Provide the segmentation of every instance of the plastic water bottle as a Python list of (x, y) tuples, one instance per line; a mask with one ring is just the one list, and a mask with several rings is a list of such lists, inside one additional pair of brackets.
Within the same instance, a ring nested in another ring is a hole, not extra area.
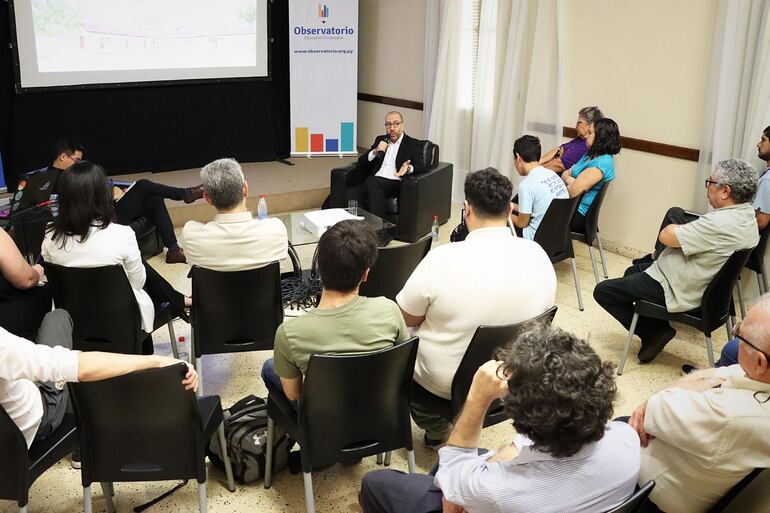
[(432, 246), (436, 246), (434, 245), (437, 244), (439, 236), (439, 219), (437, 215), (433, 217), (433, 219), (431, 231), (432, 242)]
[(50, 210), (53, 216), (54, 217), (58, 216), (58, 211), (59, 207), (58, 202), (58, 194), (51, 194), (50, 197)]
[(268, 212), (267, 211), (267, 206), (264, 194), (259, 194), (259, 200), (258, 204), (257, 213), (258, 220), (262, 220), (267, 219)]
[(179, 336), (178, 339), (177, 346), (179, 358), (180, 360), (185, 361), (189, 363), (189, 347), (185, 336)]

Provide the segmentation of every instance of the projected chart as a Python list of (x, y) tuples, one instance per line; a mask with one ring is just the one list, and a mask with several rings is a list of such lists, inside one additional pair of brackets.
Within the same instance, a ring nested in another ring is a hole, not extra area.
[(340, 127), (339, 138), (326, 138), (325, 133), (311, 133), (308, 127), (295, 127), (295, 153), (347, 152), (351, 152), (355, 151), (354, 144), (354, 122), (341, 122)]

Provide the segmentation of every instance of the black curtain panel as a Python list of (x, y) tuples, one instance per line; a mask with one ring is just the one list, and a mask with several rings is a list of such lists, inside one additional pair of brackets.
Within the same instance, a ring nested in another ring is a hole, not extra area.
[(9, 12), (5, 5), (0, 6), (0, 149), (9, 189), (14, 190), (18, 174), (49, 165), (52, 159), (51, 145), (62, 136), (73, 136), (86, 146), (88, 159), (103, 165), (110, 175), (148, 170), (161, 171), (199, 167), (219, 157), (233, 157), (240, 161), (268, 161), (287, 157), (290, 151), (289, 120), (288, 0), (276, 0), (270, 3), (269, 23), (273, 41), (269, 42), (271, 79), (75, 90), (54, 90), (16, 94), (12, 54)]

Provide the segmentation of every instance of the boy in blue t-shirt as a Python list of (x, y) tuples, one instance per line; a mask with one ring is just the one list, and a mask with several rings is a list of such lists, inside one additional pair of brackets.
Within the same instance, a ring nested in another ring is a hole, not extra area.
[(526, 239), (533, 240), (536, 231), (552, 200), (556, 198), (570, 198), (563, 180), (555, 173), (539, 164), (541, 149), (540, 141), (537, 137), (525, 135), (515, 141), (513, 150), (515, 167), (518, 173), (525, 178), (518, 186), (518, 205), (514, 204), (514, 213), (512, 221), (518, 233)]

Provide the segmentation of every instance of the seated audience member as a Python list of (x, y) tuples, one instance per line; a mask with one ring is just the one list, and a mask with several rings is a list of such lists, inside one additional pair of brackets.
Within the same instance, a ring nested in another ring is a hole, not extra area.
[[(759, 231), (765, 229), (770, 221), (770, 172), (770, 130), (770, 125), (763, 132), (757, 145), (758, 157), (766, 163), (766, 168), (759, 174), (756, 195), (753, 201), (752, 205), (756, 212), (756, 220)], [(671, 224), (686, 224), (700, 217), (696, 214), (690, 213), (679, 207), (671, 207), (664, 216), (659, 232)], [(633, 261), (634, 264), (647, 262), (651, 262), (658, 257), (665, 247), (660, 241), (656, 239), (654, 252)]]
[(275, 333), (274, 358), (266, 361), (262, 370), (262, 378), (270, 393), (283, 394), (292, 402), (301, 396), (303, 379), (311, 355), (315, 353), (359, 353), (380, 350), (409, 339), (410, 335), (397, 305), (385, 297), (369, 298), (358, 295), (360, 283), (366, 281), (369, 270), (377, 258), (377, 241), (371, 229), (362, 221), (346, 220), (331, 226), (320, 238), (317, 250), (318, 269), (323, 288), (318, 307), (297, 318), (285, 321)]
[[(168, 199), (192, 203), (203, 196), (202, 186), (183, 188), (169, 186), (142, 179), (124, 188), (113, 186), (112, 192), (115, 205), (114, 209), (117, 223), (127, 225), (140, 217), (146, 217), (156, 226), (164, 245), (167, 249), (166, 263), (185, 263), (185, 255), (182, 249), (178, 246), (174, 230), (164, 199)], [(64, 171), (82, 159), (85, 151), (83, 145), (71, 139), (67, 138), (56, 143), (54, 162), (49, 167), (42, 170), (47, 172), (51, 170)], [(58, 177), (52, 190), (58, 193)]]
[(518, 204), (514, 204), (514, 213), (512, 221), (518, 233), (526, 239), (533, 240), (537, 229), (552, 200), (556, 198), (570, 198), (564, 183), (556, 173), (542, 166), (538, 162), (540, 155), (540, 142), (537, 137), (526, 135), (515, 141), (513, 150), (515, 159), (514, 164), (519, 175), (526, 177), (518, 184)]
[[(635, 301), (641, 299), (664, 305), (669, 312), (686, 312), (699, 308), (703, 292), (730, 256), (736, 251), (756, 247), (759, 238), (754, 211), (750, 203), (756, 191), (757, 175), (753, 167), (745, 161), (730, 159), (718, 163), (705, 184), (709, 203), (715, 210), (690, 223), (681, 225), (671, 224), (660, 233), (659, 239), (666, 247), (657, 260), (634, 265), (628, 268), (622, 278), (606, 280), (597, 285), (593, 294), (596, 301), (625, 327), (630, 328)], [(643, 342), (638, 356), (642, 363), (647, 363), (656, 357), (677, 333), (667, 321), (640, 317), (634, 330)]]
[[(618, 506), (634, 492), (639, 470), (639, 439), (626, 423), (610, 422), (616, 391), (612, 365), (602, 361), (587, 343), (562, 330), (540, 325), (525, 331), (501, 353), (501, 361), (488, 361), (476, 372), (464, 407), (445, 446), (439, 450), (439, 465), (435, 475), (404, 474), (393, 470), (374, 471), (364, 476), (359, 499), (365, 513), (425, 513), (439, 511), (450, 512), (604, 512)], [(492, 401), (502, 399), (516, 433), (511, 443), (495, 451), (478, 450), (484, 415)]]
[(440, 246), (432, 250), (418, 265), (396, 298), (408, 326), (415, 327), (420, 340), (415, 367), (411, 404), (413, 419), (425, 432), (424, 442), (429, 447), (437, 447), (445, 440), (449, 430), (449, 422), (430, 407), (435, 396), (451, 400), (451, 383), (466, 349), (478, 326), (511, 324), (529, 319), (541, 314), (555, 304), (556, 276), (549, 258), (537, 243), (515, 237), (507, 226), (512, 207), (511, 201), (512, 183), (492, 167), (468, 175), (465, 181), (465, 219), (469, 234), (464, 241)]
[(84, 268), (105, 266), (118, 264), (123, 267), (133, 290), (141, 313), (142, 329), (148, 333), (152, 332), (155, 313), (165, 303), (171, 303), (171, 310), (175, 315), (187, 319), (183, 308), (190, 305), (191, 301), (178, 292), (151, 267), (143, 262), (133, 230), (129, 227), (116, 223), (111, 191), (103, 169), (98, 165), (83, 160), (71, 166), (61, 177), (58, 184), (59, 196), (59, 213), (47, 230), (42, 247), (42, 256), (46, 262), (69, 267)]
[(15, 335), (23, 338), (34, 339), (45, 314), (51, 310), (52, 301), (50, 289), (47, 285), (43, 286), (37, 286), (44, 273), (43, 268), (38, 264), (31, 266), (26, 262), (11, 238), (4, 230), (0, 229), (0, 326)]
[(741, 324), (738, 360), (739, 364), (717, 369), (705, 369), (693, 372), (652, 396), (635, 411), (628, 422), (638, 431), (643, 449), (641, 455), (640, 484), (652, 479), (657, 483), (650, 498), (662, 510), (668, 513), (704, 513), (734, 485), (755, 468), (770, 467), (770, 439), (767, 435), (770, 416), (770, 297), (764, 296), (756, 306), (749, 311)]
[[(97, 381), (123, 375), (135, 371), (172, 365), (181, 362), (170, 357), (133, 355), (99, 352), (72, 351), (72, 320), (65, 310), (58, 309), (47, 314), (40, 328), (36, 343), (16, 336), (0, 327), (0, 403), (23, 434), (28, 447), (36, 440), (44, 439), (57, 430), (66, 412), (71, 410), (64, 382)], [(188, 364), (188, 371), (182, 383), (187, 390), (197, 390), (198, 377), (195, 370)]]
[(401, 113), (392, 110), (385, 117), (386, 134), (377, 136), (371, 147), (370, 151), (359, 156), (354, 172), (360, 179), (356, 181), (365, 184), (348, 189), (347, 194), (350, 199), (355, 199), (368, 206), (368, 210), (376, 216), (384, 218), (386, 214), (386, 199), (399, 196), (401, 179), (404, 175), (424, 172), (425, 168), (420, 163), (418, 141), (404, 133), (405, 125)]
[(566, 143), (553, 149), (542, 156), (539, 160), (540, 164), (544, 167), (558, 173), (570, 168), (584, 156), (588, 149), (585, 141), (588, 131), (589, 126), (599, 119), (604, 118), (603, 114), (599, 108), (595, 106), (591, 106), (580, 109), (575, 127), (577, 132), (577, 137)]
[(244, 178), (241, 166), (233, 159), (219, 159), (203, 167), (200, 174), (204, 190), (204, 199), (218, 211), (213, 221), (204, 224), (196, 221), (187, 221), (181, 234), (186, 253), (187, 263), (218, 271), (237, 271), (257, 268), (273, 261), (286, 259), (288, 247), (288, 238), (285, 225), (278, 219), (255, 220), (247, 209), (248, 183)]
[(620, 152), (620, 136), (616, 122), (609, 118), (602, 118), (590, 125), (586, 137), (587, 153), (571, 168), (561, 174), (571, 198), (585, 192), (571, 225), (572, 231), (580, 233), (585, 232), (585, 217), (597, 194), (606, 183), (614, 180), (615, 174), (613, 156)]

